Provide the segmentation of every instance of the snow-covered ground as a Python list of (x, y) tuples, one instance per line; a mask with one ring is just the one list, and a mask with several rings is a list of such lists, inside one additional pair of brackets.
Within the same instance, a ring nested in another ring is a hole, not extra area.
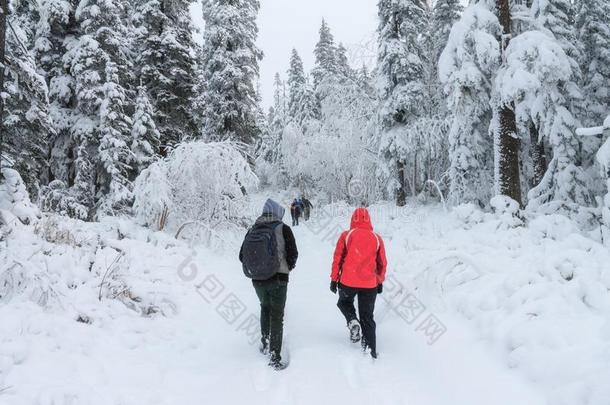
[[(347, 341), (347, 331), (328, 286), (331, 256), (337, 230), (348, 225), (349, 207), (337, 204), (316, 210), (316, 218), (294, 230), (301, 256), (290, 282), (286, 317), (285, 348), (292, 364), (283, 372), (271, 371), (257, 348), (257, 301), (250, 282), (244, 278), (236, 255), (242, 235), (228, 234), (211, 244), (192, 247), (170, 234), (150, 232), (124, 220), (91, 224), (49, 217), (36, 226), (14, 228), (0, 254), (0, 404), (4, 405), (263, 404), (349, 403), (354, 404), (545, 404), (562, 405), (607, 404), (610, 354), (609, 250), (581, 235), (567, 219), (560, 217), (535, 218), (525, 227), (510, 216), (486, 214), (465, 206), (447, 214), (442, 207), (408, 206), (400, 211), (388, 204), (370, 207), (377, 229), (386, 240), (390, 266), (384, 292), (377, 305), (379, 359), (375, 363)], [(264, 197), (256, 196), (252, 202), (252, 217), (258, 211)]]

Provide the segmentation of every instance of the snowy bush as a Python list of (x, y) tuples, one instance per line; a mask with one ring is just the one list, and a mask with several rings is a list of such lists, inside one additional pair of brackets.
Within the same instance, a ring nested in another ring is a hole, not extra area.
[(56, 213), (64, 216), (68, 216), (72, 218), (77, 218), (86, 219), (88, 215), (88, 209), (83, 204), (82, 205), (70, 191), (64, 182), (60, 180), (54, 180), (49, 185), (42, 188), (41, 193), (41, 206), (43, 211)]
[(135, 201), (133, 209), (137, 219), (142, 225), (154, 228), (158, 230), (162, 230), (161, 221), (164, 212), (167, 212), (172, 203), (171, 191), (171, 187), (169, 182), (167, 166), (164, 161), (160, 161), (151, 165), (140, 174), (135, 181), (134, 186)]
[(153, 164), (136, 179), (134, 191), (135, 197), (134, 212), (139, 223), (148, 226), (157, 226), (164, 213), (168, 213), (168, 221), (172, 228), (176, 229), (186, 222), (200, 222), (213, 227), (232, 222), (239, 222), (245, 215), (244, 197), (258, 186), (258, 179), (251, 169), (249, 163), (234, 143), (226, 142), (211, 143), (199, 142), (181, 143), (168, 157)]
[(490, 204), (495, 214), (500, 220), (502, 224), (508, 227), (514, 227), (523, 225), (523, 221), (521, 217), (519, 202), (505, 196), (496, 196), (491, 199)]
[(2, 172), (4, 179), (0, 184), (0, 210), (7, 210), (17, 217), (23, 224), (30, 224), (41, 217), (39, 209), (31, 202), (25, 185), (18, 172), (12, 169), (4, 168)]
[(470, 229), (472, 226), (481, 222), (485, 219), (485, 215), (478, 205), (471, 203), (466, 204), (462, 204), (453, 208), (453, 213), (458, 219), (464, 223), (465, 229)]

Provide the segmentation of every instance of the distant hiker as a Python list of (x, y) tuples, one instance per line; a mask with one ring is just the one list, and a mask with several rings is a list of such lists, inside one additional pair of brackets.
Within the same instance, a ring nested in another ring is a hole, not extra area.
[[(368, 211), (364, 208), (359, 208), (354, 211), (351, 221), (351, 229), (341, 234), (336, 246), (332, 267), (330, 290), (336, 294), (339, 289), (339, 299), (337, 305), (346, 319), (351, 341), (355, 343), (361, 341), (363, 350), (369, 350), (372, 357), (377, 359), (376, 334), (376, 325), (374, 319), (374, 309), (377, 294), (382, 294), (387, 264), (384, 243), (381, 237), (374, 232)], [(358, 296), (358, 319), (354, 305), (354, 298)]]
[(240, 250), (239, 258), (243, 266), (244, 274), (253, 281), (253, 285), (260, 302), (261, 308), (260, 320), (262, 337), (260, 351), (265, 354), (270, 354), (270, 360), (269, 365), (276, 370), (281, 370), (287, 367), (287, 362), (282, 359), (281, 354), (283, 335), (283, 322), (289, 276), (290, 271), (295, 268), (298, 256), (297, 246), (291, 228), (281, 221), (286, 210), (273, 200), (268, 199), (264, 206), (262, 215), (255, 222), (246, 235)]
[(290, 208), (291, 212), (292, 222), (292, 226), (298, 226), (299, 224), (299, 219), (303, 211), (303, 206), (301, 202), (299, 202), (299, 200), (295, 198), (292, 203)]
[(304, 220), (307, 221), (309, 220), (311, 213), (312, 208), (313, 210), (313, 204), (307, 198), (303, 197), (302, 196), (303, 212)]

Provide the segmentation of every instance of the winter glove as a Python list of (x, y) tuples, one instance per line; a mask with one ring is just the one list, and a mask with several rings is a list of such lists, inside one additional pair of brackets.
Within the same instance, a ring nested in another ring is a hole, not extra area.
[(330, 287), (330, 291), (334, 293), (335, 295), (337, 292), (337, 282), (335, 281), (331, 281)]
[(382, 294), (383, 290), (383, 284), (379, 284), (377, 287), (377, 292), (378, 294)]

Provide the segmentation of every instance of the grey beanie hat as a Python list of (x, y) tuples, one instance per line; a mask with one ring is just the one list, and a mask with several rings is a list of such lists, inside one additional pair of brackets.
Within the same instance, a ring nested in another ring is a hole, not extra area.
[(263, 215), (271, 215), (276, 218), (280, 220), (284, 217), (285, 211), (285, 209), (278, 203), (271, 199), (267, 199), (267, 200), (264, 205), (263, 210)]

